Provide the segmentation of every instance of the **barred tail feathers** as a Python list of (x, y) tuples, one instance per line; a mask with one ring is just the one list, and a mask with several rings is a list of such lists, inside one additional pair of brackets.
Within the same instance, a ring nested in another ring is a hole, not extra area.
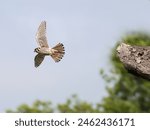
[(65, 53), (64, 45), (61, 43), (59, 43), (51, 49), (55, 50), (54, 51), (54, 52), (51, 56), (54, 60), (55, 62), (59, 62), (61, 60)]

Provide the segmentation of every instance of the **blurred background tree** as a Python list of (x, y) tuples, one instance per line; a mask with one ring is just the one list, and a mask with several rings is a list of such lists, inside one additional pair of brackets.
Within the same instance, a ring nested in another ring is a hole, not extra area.
[(38, 100), (36, 101), (30, 106), (26, 104), (23, 104), (16, 108), (16, 110), (7, 110), (6, 112), (10, 113), (14, 112), (12, 113), (50, 113), (54, 112), (69, 113), (74, 113), (91, 112), (100, 112), (98, 107), (100, 106), (98, 106), (94, 107), (92, 104), (84, 101), (82, 101), (76, 96), (78, 95), (71, 95), (73, 96), (69, 99), (67, 99), (65, 103), (59, 104), (54, 108), (51, 103), (52, 102), (46, 101), (40, 101)]
[[(104, 98), (102, 103), (101, 104), (102, 109), (103, 107), (103, 112), (150, 112), (150, 82), (139, 77), (137, 77), (127, 72), (121, 62), (120, 62), (118, 57), (117, 57), (115, 52), (117, 47), (119, 43), (123, 42), (132, 45), (136, 45), (149, 46), (150, 44), (150, 36), (148, 33), (142, 32), (133, 32), (125, 35), (116, 45), (112, 51), (110, 58), (111, 59), (113, 74), (113, 76), (117, 77), (117, 79), (113, 80), (113, 87), (106, 88), (109, 94), (109, 96)], [(110, 76), (104, 76), (109, 78), (104, 78), (106, 79), (111, 79)]]
[(26, 104), (23, 104), (16, 108), (18, 109), (14, 110), (9, 110), (11, 109), (7, 110), (6, 111), (6, 112), (11, 113), (51, 113), (55, 110), (53, 110), (51, 102), (47, 101), (43, 101), (37, 100), (30, 106)]
[(108, 87), (106, 88), (108, 93), (108, 96), (104, 97), (102, 101), (94, 105), (85, 101), (81, 101), (76, 95), (74, 95), (69, 99), (67, 99), (65, 103), (59, 104), (54, 109), (52, 106), (51, 102), (40, 101), (36, 101), (30, 106), (26, 104), (21, 105), (15, 110), (8, 110), (5, 112), (26, 112), (28, 113), (35, 112), (39, 113), (44, 112), (44, 113), (49, 112), (98, 112), (118, 112), (116, 113), (125, 112), (150, 112), (150, 82), (146, 80), (139, 77), (137, 77), (127, 72), (120, 61), (119, 60), (116, 55), (116, 47), (117, 47), (119, 43), (124, 42), (128, 44), (134, 45), (138, 45), (149, 46), (150, 44), (150, 36), (148, 33), (142, 32), (134, 32), (126, 34), (119, 42), (117, 42), (116, 46), (112, 49), (110, 57), (110, 61), (112, 65), (112, 68), (108, 76), (103, 70), (100, 71), (102, 76), (106, 82), (106, 83)]

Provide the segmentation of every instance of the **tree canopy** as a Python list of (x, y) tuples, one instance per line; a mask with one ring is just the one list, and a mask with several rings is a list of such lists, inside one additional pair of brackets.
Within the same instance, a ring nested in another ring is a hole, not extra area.
[(148, 33), (140, 32), (132, 32), (123, 37), (116, 45), (113, 49), (112, 52), (112, 56), (111, 54), (110, 58), (113, 68), (114, 75), (113, 73), (113, 75), (118, 77), (113, 84), (115, 86), (108, 88), (108, 90), (109, 96), (104, 98), (103, 101), (102, 105), (104, 112), (150, 112), (150, 82), (139, 77), (137, 77), (127, 72), (127, 71), (119, 60), (119, 58), (117, 57), (115, 52), (117, 47), (119, 43), (123, 42), (132, 45), (141, 45), (146, 46), (150, 45), (150, 36)]

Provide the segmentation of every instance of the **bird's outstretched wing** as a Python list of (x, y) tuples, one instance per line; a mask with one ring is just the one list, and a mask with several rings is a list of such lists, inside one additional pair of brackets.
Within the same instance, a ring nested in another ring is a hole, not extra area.
[(35, 67), (37, 67), (41, 64), (44, 59), (45, 55), (41, 54), (37, 54), (34, 59)]
[(40, 25), (36, 34), (36, 40), (39, 46), (42, 47), (47, 47), (48, 48), (49, 47), (47, 42), (46, 33), (46, 21), (42, 21)]

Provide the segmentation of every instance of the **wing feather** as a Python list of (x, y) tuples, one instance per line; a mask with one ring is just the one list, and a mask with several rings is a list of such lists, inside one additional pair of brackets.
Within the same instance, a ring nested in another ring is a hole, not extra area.
[(46, 21), (42, 21), (40, 25), (39, 26), (38, 30), (36, 34), (36, 40), (39, 46), (42, 47), (47, 47), (48, 48), (49, 47), (48, 44), (46, 36)]
[(44, 59), (45, 55), (41, 54), (37, 54), (34, 59), (35, 67), (37, 67), (41, 64)]

